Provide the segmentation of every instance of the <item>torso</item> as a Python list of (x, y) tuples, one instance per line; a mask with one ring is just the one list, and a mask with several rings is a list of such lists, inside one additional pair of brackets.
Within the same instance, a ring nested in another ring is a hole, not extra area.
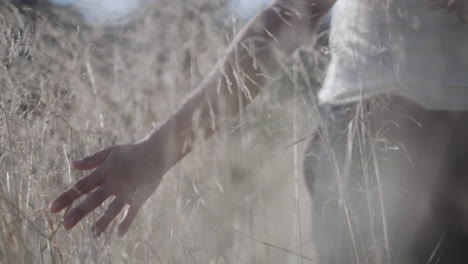
[(340, 104), (352, 102), (385, 93), (396, 94), (407, 98), (431, 110), (442, 110), (461, 111), (468, 110), (468, 25), (464, 24), (453, 14), (444, 9), (431, 9), (427, 0), (338, 0), (334, 8), (330, 40), (332, 58), (323, 87), (319, 94), (320, 103)]

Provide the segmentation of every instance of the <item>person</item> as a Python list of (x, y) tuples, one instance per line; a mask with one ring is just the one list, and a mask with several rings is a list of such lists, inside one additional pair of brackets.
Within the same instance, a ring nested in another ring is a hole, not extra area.
[(331, 61), (323, 86), (319, 93), (320, 127), (307, 149), (304, 170), (314, 203), (313, 216), (314, 238), (320, 263), (464, 263), (468, 257), (468, 251), (464, 250), (468, 240), (466, 220), (467, 212), (464, 202), (467, 170), (463, 155), (468, 146), (466, 135), (468, 131), (468, 76), (464, 71), (468, 66), (468, 28), (465, 22), (468, 7), (464, 0), (274, 0), (268, 7), (261, 11), (244, 26), (227, 50), (225, 56), (179, 109), (148, 136), (138, 143), (114, 146), (72, 163), (77, 170), (95, 170), (63, 193), (50, 205), (50, 211), (59, 212), (87, 193), (87, 198), (67, 212), (62, 225), (69, 230), (111, 196), (116, 197), (92, 228), (98, 236), (127, 205), (126, 213), (117, 230), (120, 236), (126, 233), (141, 207), (156, 189), (164, 174), (195, 147), (198, 141), (212, 135), (225, 120), (236, 116), (259, 92), (261, 88), (281, 67), (276, 58), (278, 51), (288, 55), (302, 43), (312, 40), (321, 19), (333, 7), (330, 41)]

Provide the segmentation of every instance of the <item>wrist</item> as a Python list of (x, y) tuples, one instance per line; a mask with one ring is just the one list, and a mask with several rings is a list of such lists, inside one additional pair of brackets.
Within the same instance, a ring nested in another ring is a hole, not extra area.
[(183, 151), (183, 143), (185, 140), (183, 136), (183, 132), (174, 125), (173, 126), (174, 120), (171, 119), (159, 126), (149, 135), (135, 144), (136, 148), (148, 158), (152, 163), (157, 163), (163, 167), (168, 169), (180, 160), (185, 154)]

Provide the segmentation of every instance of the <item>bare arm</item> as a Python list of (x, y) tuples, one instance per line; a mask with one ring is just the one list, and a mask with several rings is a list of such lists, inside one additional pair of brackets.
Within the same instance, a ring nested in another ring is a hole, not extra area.
[(86, 199), (69, 211), (64, 218), (63, 224), (66, 229), (70, 229), (111, 196), (115, 196), (109, 207), (96, 223), (93, 228), (97, 235), (104, 231), (112, 220), (128, 205), (126, 215), (119, 227), (119, 235), (125, 234), (141, 207), (156, 189), (165, 173), (176, 163), (192, 150), (199, 135), (203, 138), (207, 138), (215, 132), (223, 118), (232, 118), (259, 93), (259, 89), (267, 82), (268, 76), (278, 70), (279, 64), (274, 58), (276, 49), (287, 54), (293, 51), (305, 40), (311, 40), (322, 16), (328, 12), (335, 0), (276, 0), (267, 8), (257, 14), (241, 31), (226, 51), (226, 55), (193, 93), (188, 98), (179, 110), (146, 138), (137, 144), (132, 144), (113, 146), (81, 160), (73, 162), (75, 168), (81, 170), (97, 169), (76, 183), (69, 189), (60, 195), (50, 206), (51, 212), (57, 212), (69, 206), (82, 195), (90, 193)]
[(289, 54), (305, 41), (312, 41), (314, 33), (320, 22), (321, 17), (327, 13), (335, 1), (329, 0), (280, 0), (274, 2), (258, 14), (244, 27), (231, 44), (226, 52), (226, 56), (213, 70), (193, 93), (188, 98), (181, 108), (144, 141), (149, 146), (160, 146), (158, 140), (163, 139), (170, 142), (167, 147), (168, 165), (178, 161), (191, 151), (197, 136), (201, 134), (205, 138), (213, 134), (217, 129), (221, 119), (237, 116), (242, 108), (249, 104), (268, 80), (270, 76), (278, 71), (279, 64), (274, 58), (277, 51)]

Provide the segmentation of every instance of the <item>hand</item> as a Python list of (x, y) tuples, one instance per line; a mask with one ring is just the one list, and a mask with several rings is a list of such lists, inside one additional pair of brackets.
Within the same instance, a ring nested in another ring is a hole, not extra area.
[(96, 236), (100, 235), (119, 214), (127, 204), (128, 206), (124, 217), (118, 228), (118, 235), (122, 236), (126, 233), (141, 207), (156, 189), (160, 182), (162, 175), (168, 170), (162, 166), (158, 166), (158, 160), (151, 160), (144, 146), (141, 142), (140, 144), (134, 144), (114, 146), (96, 153), (82, 160), (74, 161), (72, 166), (79, 170), (87, 170), (96, 169), (95, 171), (77, 182), (69, 189), (61, 194), (56, 200), (52, 202), (49, 208), (51, 212), (56, 213), (69, 206), (77, 199), (83, 195), (88, 194), (85, 200), (80, 203), (69, 211), (64, 218), (63, 225), (67, 230), (71, 229), (87, 215), (100, 205), (111, 196), (115, 197), (105, 212), (94, 225), (92, 229)]

